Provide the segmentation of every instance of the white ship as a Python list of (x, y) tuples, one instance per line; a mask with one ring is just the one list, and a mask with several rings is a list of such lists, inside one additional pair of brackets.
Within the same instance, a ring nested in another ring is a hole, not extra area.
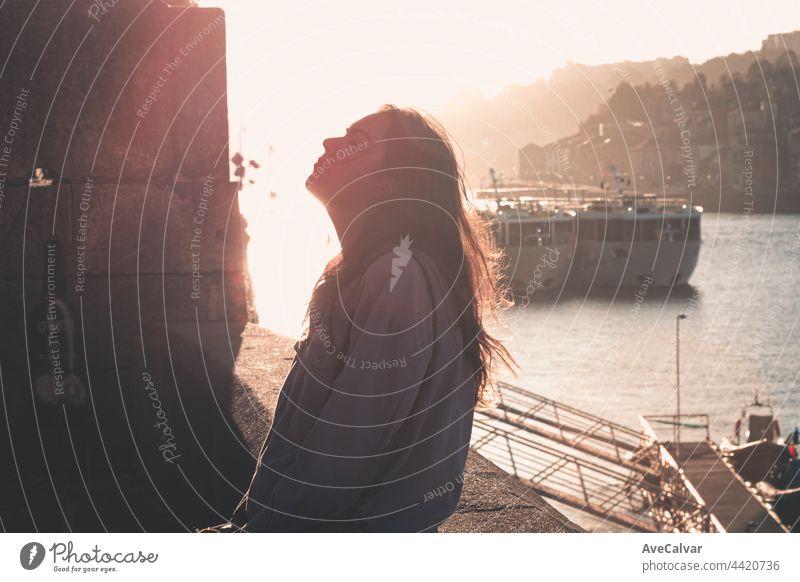
[(664, 199), (652, 194), (637, 197), (627, 196), (586, 201), (577, 208), (577, 248), (575, 278), (582, 286), (603, 287), (635, 287), (646, 284), (650, 287), (672, 287), (687, 284), (697, 264), (701, 241), (701, 207), (693, 207), (681, 199)]
[(575, 211), (544, 203), (527, 196), (508, 198), (486, 202), (483, 206), (486, 218), (491, 220), (495, 241), (504, 254), (504, 272), (509, 286), (515, 295), (529, 297), (539, 293), (563, 289), (573, 263), (576, 245), (575, 226), (576, 228)]
[(684, 199), (660, 197), (654, 194), (633, 195), (609, 194), (598, 189), (594, 192), (570, 190), (556, 186), (535, 188), (527, 187), (497, 188), (475, 191), (476, 199), (482, 202), (483, 213), (492, 220), (497, 243), (506, 255), (506, 272), (515, 295), (529, 295), (534, 292), (563, 288), (566, 280), (581, 291), (597, 288), (638, 287), (645, 284), (649, 287), (673, 287), (687, 284), (697, 264), (701, 241), (701, 207), (691, 205)]

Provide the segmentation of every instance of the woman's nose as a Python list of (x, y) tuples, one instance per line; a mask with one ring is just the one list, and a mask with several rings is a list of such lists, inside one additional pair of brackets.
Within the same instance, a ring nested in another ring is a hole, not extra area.
[(328, 138), (323, 140), (323, 148), (325, 149), (326, 153), (333, 150), (334, 138)]

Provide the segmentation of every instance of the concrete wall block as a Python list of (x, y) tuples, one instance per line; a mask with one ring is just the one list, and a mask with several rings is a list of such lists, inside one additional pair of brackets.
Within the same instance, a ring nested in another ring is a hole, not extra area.
[[(73, 273), (80, 267), (89, 275), (111, 272), (121, 274), (190, 273), (198, 267), (203, 271), (226, 270), (241, 270), (244, 265), (239, 212), (234, 184), (227, 181), (184, 182), (170, 185), (125, 183), (117, 184), (95, 183), (88, 179), (72, 188), (72, 205)], [(83, 257), (83, 267), (79, 266), (79, 256)]]
[[(6, 197), (0, 210), (0, 259), (3, 265), (3, 271), (0, 278), (19, 277), (23, 276), (23, 263), (25, 276), (36, 277), (42, 276), (45, 268), (43, 243), (53, 237), (53, 230), (55, 226), (55, 237), (61, 245), (64, 256), (68, 254), (70, 242), (69, 230), (70, 214), (70, 186), (65, 184), (59, 185), (54, 183), (51, 187), (37, 188), (29, 188), (25, 186), (13, 186), (6, 189)], [(59, 207), (56, 211), (56, 200)]]
[(5, 35), (0, 44), (0, 54), (11, 55), (4, 74), (0, 76), (0, 135), (5, 136), (13, 119), (16, 130), (8, 161), (13, 176), (27, 178), (34, 164), (48, 168), (72, 181), (89, 174), (113, 179), (123, 174), (129, 178), (171, 179), (178, 175), (198, 178), (212, 172), (219, 177), (228, 177), (227, 122), (224, 15), (220, 9), (169, 8), (162, 2), (121, 2), (93, 17), (90, 12), (95, 3), (82, 1), (69, 11), (66, 4), (44, 3), (30, 19), (31, 5), (15, 2), (4, 9), (4, 23), (8, 30), (22, 30), (18, 44), (12, 45), (16, 35)]
[(27, 352), (25, 339), (26, 314), (35, 307), (42, 295), (42, 279), (27, 278), (23, 279), (0, 279), (0, 303), (3, 307), (0, 311), (0, 364), (5, 370), (17, 369), (27, 370)]
[(176, 273), (190, 273), (196, 270), (198, 263), (202, 271), (224, 270), (229, 271), (241, 271), (243, 267), (242, 229), (235, 183), (210, 179), (202, 182), (186, 182), (175, 184), (169, 203), (169, 219), (166, 230), (166, 243), (170, 251), (170, 262), (165, 265), (165, 272)]
[(170, 121), (170, 129), (174, 143), (179, 172), (182, 177), (190, 179), (201, 179), (211, 170), (218, 176), (228, 176), (229, 156), (227, 135), (228, 129), (225, 20), (223, 11), (218, 9), (183, 11), (175, 24), (173, 32), (170, 36), (176, 61), (173, 67), (168, 66), (167, 70), (172, 72), (166, 91), (174, 101), (174, 117)]

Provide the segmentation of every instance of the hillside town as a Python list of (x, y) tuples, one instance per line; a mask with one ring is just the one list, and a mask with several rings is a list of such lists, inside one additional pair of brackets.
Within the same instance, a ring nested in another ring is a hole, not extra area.
[(519, 178), (526, 181), (555, 180), (632, 192), (659, 192), (690, 195), (709, 210), (742, 211), (750, 205), (753, 212), (796, 211), (800, 206), (800, 105), (797, 82), (800, 67), (795, 53), (791, 51), (773, 60), (755, 59), (745, 73), (712, 80), (700, 72), (693, 81), (681, 86), (669, 78), (660, 60), (654, 60), (653, 66), (658, 82), (634, 86), (623, 80), (596, 113), (583, 120), (578, 132), (543, 145), (532, 143), (519, 150)]

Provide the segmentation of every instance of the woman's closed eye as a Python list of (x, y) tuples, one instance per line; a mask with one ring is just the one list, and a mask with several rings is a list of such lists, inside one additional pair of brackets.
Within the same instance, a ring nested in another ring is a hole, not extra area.
[(368, 139), (367, 134), (359, 130), (355, 130), (353, 131), (349, 131), (347, 135), (347, 141), (348, 145), (357, 146), (361, 145), (362, 147), (366, 145)]

